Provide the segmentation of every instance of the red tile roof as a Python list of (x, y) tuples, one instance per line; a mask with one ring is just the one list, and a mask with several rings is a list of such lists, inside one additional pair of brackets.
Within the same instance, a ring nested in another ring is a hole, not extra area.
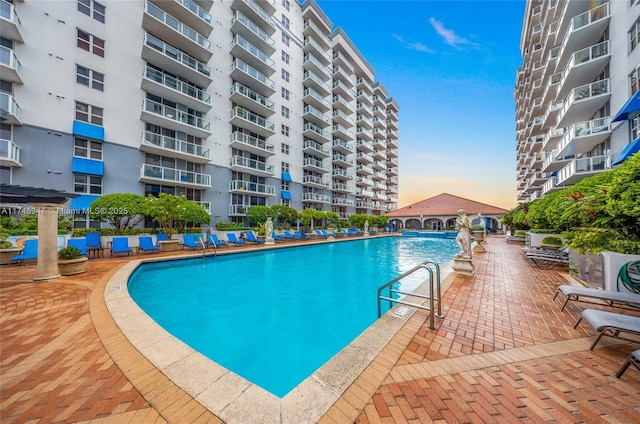
[(444, 193), (387, 213), (386, 215), (390, 217), (414, 217), (421, 216), (425, 217), (432, 216), (456, 216), (459, 209), (464, 209), (469, 216), (480, 213), (484, 215), (500, 215), (505, 214), (507, 210), (449, 194)]

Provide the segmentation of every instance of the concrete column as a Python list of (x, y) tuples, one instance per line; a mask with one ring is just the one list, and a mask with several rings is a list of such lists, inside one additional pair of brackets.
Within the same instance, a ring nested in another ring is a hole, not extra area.
[(38, 214), (38, 249), (37, 272), (34, 281), (54, 279), (60, 277), (58, 266), (57, 251), (58, 217), (58, 212), (61, 205), (53, 204), (33, 204)]

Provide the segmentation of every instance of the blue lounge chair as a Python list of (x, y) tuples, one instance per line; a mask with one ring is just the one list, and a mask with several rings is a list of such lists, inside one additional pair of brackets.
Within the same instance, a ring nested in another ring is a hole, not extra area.
[(94, 257), (98, 255), (104, 256), (104, 252), (103, 248), (101, 244), (100, 235), (99, 233), (92, 233), (90, 232), (85, 234), (85, 248), (88, 253), (89, 257), (93, 251)]
[(209, 234), (208, 237), (209, 243), (209, 247), (215, 246), (216, 247), (228, 247), (228, 246), (227, 242), (223, 240), (219, 240), (216, 234)]
[(194, 234), (185, 234), (184, 233), (182, 246), (185, 247), (192, 249), (196, 249), (203, 248), (203, 244), (200, 243), (196, 238)]
[(234, 233), (229, 233), (227, 234), (228, 242), (231, 244), (233, 244), (237, 246), (242, 245), (246, 245), (246, 242), (243, 240), (239, 240)]
[(245, 233), (248, 242), (256, 243), (257, 244), (261, 244), (265, 242), (266, 241), (256, 238), (252, 231), (249, 231)]
[(348, 236), (353, 235), (345, 228), (343, 228), (342, 231), (343, 236)]
[(351, 228), (347, 231), (349, 231), (351, 235), (362, 235), (362, 231), (361, 233), (358, 229), (354, 228)]
[(157, 236), (157, 241), (167, 241), (168, 239), (167, 235), (163, 233), (158, 233)]
[(318, 238), (326, 238), (328, 237), (328, 233), (326, 236), (321, 230), (315, 230), (316, 234)]
[(67, 247), (75, 247), (79, 250), (81, 255), (86, 256), (87, 256), (87, 251), (86, 238), (82, 239), (69, 239), (67, 243)]
[(288, 231), (284, 230), (283, 229), (282, 233), (285, 239), (288, 240), (298, 240), (300, 239), (296, 236), (291, 235)]
[(285, 241), (287, 240), (283, 237), (277, 235), (274, 230), (274, 232), (272, 232), (271, 236), (274, 241)]
[(128, 244), (128, 237), (114, 237), (112, 241), (111, 256), (113, 256), (118, 253), (127, 253), (127, 255), (131, 255), (132, 251)]
[(38, 239), (31, 239), (26, 241), (21, 254), (15, 256), (10, 259), (10, 265), (14, 262), (21, 262), (23, 265), (25, 260), (38, 259)]
[(309, 239), (312, 237), (302, 234), (303, 233), (299, 230), (297, 230), (296, 232), (295, 230), (295, 235), (300, 239)]
[(152, 238), (149, 236), (141, 236), (140, 235), (139, 240), (138, 253), (141, 249), (144, 252), (159, 252), (160, 248), (159, 247), (154, 245), (153, 242)]
[(334, 230), (333, 229), (332, 236), (335, 237), (345, 237), (345, 234), (342, 232), (338, 233)]

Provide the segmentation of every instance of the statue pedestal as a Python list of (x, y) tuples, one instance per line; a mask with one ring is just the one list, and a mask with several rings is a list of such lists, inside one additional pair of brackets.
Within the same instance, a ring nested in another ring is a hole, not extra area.
[(265, 240), (265, 245), (275, 245), (275, 243), (274, 239), (270, 236), (268, 236)]
[(454, 262), (452, 268), (454, 272), (465, 275), (474, 276), (473, 272), (474, 268), (472, 262), (471, 256), (457, 256), (453, 258)]
[(473, 250), (474, 253), (485, 253), (486, 251), (487, 250), (483, 247), (481, 242), (476, 242), (476, 243), (472, 250)]
[(325, 240), (330, 241), (335, 241), (335, 238), (332, 236), (330, 236)]
[(363, 235), (365, 237), (371, 236), (369, 235), (371, 234), (367, 231), (365, 231)]

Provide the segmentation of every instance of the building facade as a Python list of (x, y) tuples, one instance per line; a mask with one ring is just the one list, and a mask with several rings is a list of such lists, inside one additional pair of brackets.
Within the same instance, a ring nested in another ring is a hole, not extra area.
[(202, 205), (211, 214), (213, 225), (221, 220), (243, 222), (249, 206), (285, 204), (300, 210), (307, 207), (334, 212), (345, 218), (354, 213), (382, 214), (397, 207), (398, 185), (398, 105), (376, 79), (373, 68), (341, 28), (336, 28), (315, 1), (273, 0), (177, 0), (28, 2), (1, 0), (0, 63), (1, 128), (0, 175), (1, 183), (63, 190), (81, 195), (70, 203), (76, 226), (98, 226), (83, 213), (98, 196), (113, 193), (157, 194), (161, 192), (182, 195)]
[(527, 0), (521, 40), (521, 50), (524, 60), (516, 76), (517, 184), (519, 201), (530, 202), (555, 190), (571, 186), (584, 178), (609, 169), (624, 159), (624, 154), (639, 136), (639, 120), (637, 111), (623, 117), (620, 115), (639, 88), (640, 50), (637, 45), (640, 34), (640, 3), (636, 0), (613, 1), (553, 0)]

